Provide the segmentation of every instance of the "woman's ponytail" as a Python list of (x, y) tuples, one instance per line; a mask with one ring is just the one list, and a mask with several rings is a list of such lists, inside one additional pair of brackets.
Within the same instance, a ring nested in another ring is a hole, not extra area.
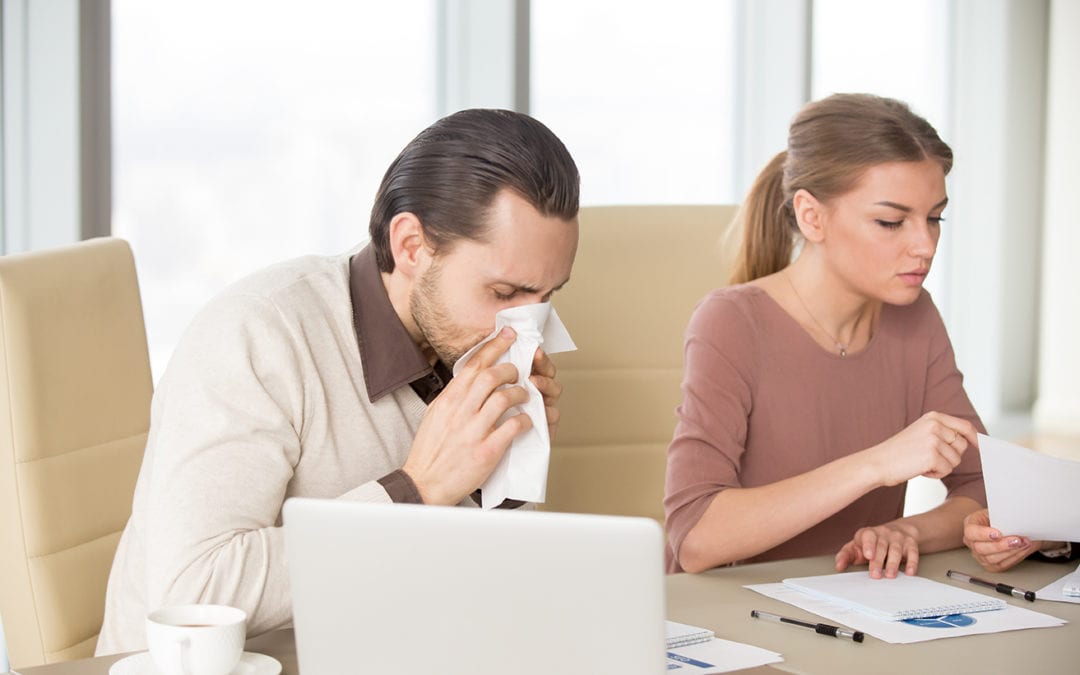
[(783, 188), (784, 170), (787, 152), (783, 151), (774, 157), (757, 177), (746, 199), (739, 209), (732, 224), (733, 237), (741, 235), (740, 249), (729, 281), (733, 284), (744, 283), (779, 271), (790, 264), (794, 242), (793, 222)]

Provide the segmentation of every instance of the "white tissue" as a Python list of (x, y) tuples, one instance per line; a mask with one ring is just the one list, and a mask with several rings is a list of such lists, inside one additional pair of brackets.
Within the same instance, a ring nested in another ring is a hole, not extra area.
[(496, 363), (510, 362), (518, 369), (517, 385), (527, 389), (530, 398), (524, 405), (513, 407), (504, 414), (499, 423), (522, 412), (528, 415), (532, 422), (532, 428), (516, 437), (505, 455), (482, 487), (481, 507), (487, 509), (494, 508), (507, 498), (538, 503), (545, 501), (550, 451), (550, 439), (542, 394), (529, 380), (535, 351), (542, 345), (547, 354), (577, 350), (576, 346), (550, 302), (518, 306), (496, 313), (495, 329), (490, 335), (468, 351), (455, 364), (453, 370), (455, 376), (472, 357), (478, 349), (495, 337), (503, 327), (509, 326), (516, 331), (516, 340)]

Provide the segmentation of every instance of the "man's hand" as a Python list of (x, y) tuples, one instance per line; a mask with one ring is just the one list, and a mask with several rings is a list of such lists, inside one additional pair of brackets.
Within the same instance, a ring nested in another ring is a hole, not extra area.
[(530, 380), (543, 397), (549, 433), (549, 438), (553, 441), (558, 425), (560, 414), (557, 404), (563, 389), (562, 385), (555, 379), (556, 369), (550, 358), (542, 349), (538, 348), (534, 355)]
[(516, 383), (518, 375), (516, 367), (509, 363), (494, 365), (498, 358), (508, 350), (517, 335), (511, 328), (505, 326), (496, 338), (484, 345), (429, 406), (422, 421), (402, 470), (413, 480), (425, 504), (453, 505), (478, 488), (488, 477), (505, 453), (514, 438), (532, 426), (528, 415), (518, 414), (499, 424), (500, 417), (513, 406), (525, 403), (528, 399), (527, 391), (521, 386), (500, 387)]

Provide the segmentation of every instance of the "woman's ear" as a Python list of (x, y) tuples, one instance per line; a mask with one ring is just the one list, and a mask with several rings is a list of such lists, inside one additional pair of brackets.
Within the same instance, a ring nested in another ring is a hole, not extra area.
[(792, 197), (792, 209), (800, 231), (806, 241), (818, 243), (824, 239), (825, 205), (806, 189), (799, 189)]
[(392, 219), (389, 226), (389, 242), (394, 261), (394, 271), (399, 272), (406, 278), (413, 279), (417, 277), (424, 264), (423, 258), (431, 251), (427, 244), (419, 218), (410, 212), (403, 212), (395, 215)]

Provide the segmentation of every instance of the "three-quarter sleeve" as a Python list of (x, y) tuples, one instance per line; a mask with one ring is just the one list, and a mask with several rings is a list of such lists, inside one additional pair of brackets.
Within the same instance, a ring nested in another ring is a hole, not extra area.
[(668, 542), (676, 560), (683, 541), (705, 512), (715, 495), (727, 488), (740, 486), (739, 475), (747, 434), (747, 422), (752, 406), (751, 374), (755, 371), (755, 328), (739, 307), (729, 299), (714, 293), (703, 300), (696, 308), (686, 331), (681, 403), (676, 410), (678, 421), (668, 452), (664, 503)]

